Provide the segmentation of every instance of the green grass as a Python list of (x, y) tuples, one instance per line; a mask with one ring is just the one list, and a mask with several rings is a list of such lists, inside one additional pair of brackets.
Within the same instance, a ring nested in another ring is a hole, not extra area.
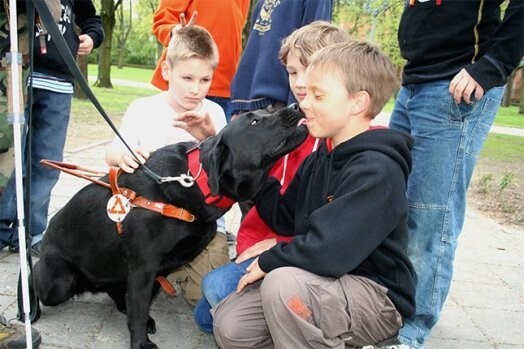
[[(149, 83), (153, 73), (152, 69), (137, 68), (131, 67), (124, 67), (120, 69), (115, 66), (112, 66), (111, 71), (111, 78), (127, 80), (139, 82)], [(90, 64), (88, 67), (88, 76), (98, 76), (98, 65)]]
[(519, 106), (511, 106), (509, 107), (500, 107), (495, 120), (495, 125), (522, 128), (524, 128), (524, 114), (519, 114), (518, 112)]
[[(114, 85), (112, 89), (95, 87), (91, 85), (91, 89), (99, 102), (108, 115), (115, 121), (115, 119), (119, 121), (121, 117), (125, 112), (130, 103), (139, 98), (156, 94), (159, 90), (142, 88)], [(102, 117), (89, 99), (85, 100), (74, 99), (72, 105), (72, 116), (78, 121), (82, 121), (88, 123), (92, 123), (98, 120), (103, 120)]]
[(486, 142), (480, 156), (482, 158), (487, 158), (493, 160), (502, 161), (510, 163), (518, 163), (522, 164), (524, 161), (524, 137), (523, 137), (490, 133), (487, 138)]

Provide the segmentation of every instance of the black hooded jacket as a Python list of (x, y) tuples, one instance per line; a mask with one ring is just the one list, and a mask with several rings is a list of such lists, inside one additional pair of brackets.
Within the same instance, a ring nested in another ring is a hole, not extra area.
[[(79, 44), (78, 33), (75, 32), (75, 23), (80, 29), (80, 34), (86, 34), (90, 36), (93, 41), (95, 49), (100, 46), (104, 38), (104, 33), (100, 16), (96, 14), (96, 10), (93, 4), (92, 0), (61, 0), (62, 16), (59, 23), (59, 28), (73, 56), (76, 57)], [(47, 34), (45, 42), (47, 53), (42, 54), (38, 31), (35, 30), (34, 63), (34, 71), (63, 79), (72, 83), (74, 78), (49, 34)]]
[(406, 184), (411, 168), (410, 150), (413, 140), (404, 132), (388, 129), (375, 129), (363, 133), (339, 145), (329, 153), (324, 142), (319, 149), (304, 161), (284, 195), (279, 195), (280, 185), (277, 180), (270, 180), (254, 200), (262, 218), (279, 234), (296, 236), (290, 243), (280, 243), (259, 256), (259, 266), (267, 273), (279, 267), (290, 266), (298, 267), (319, 275), (331, 277), (340, 277), (345, 274), (364, 276), (386, 287), (390, 298), (404, 317), (412, 317), (415, 307), (415, 273), (406, 254), (408, 240)]
[(398, 37), (401, 54), (407, 61), (403, 74), (403, 84), (422, 83), (446, 79), (451, 80), (463, 67), (486, 91), (493, 87), (505, 85), (509, 75), (518, 64), (524, 54), (524, 0), (510, 0), (502, 21), (500, 7), (504, 0), (459, 0), (447, 1), (431, 0), (423, 2), (416, 0), (413, 5), (406, 4), (399, 27)]

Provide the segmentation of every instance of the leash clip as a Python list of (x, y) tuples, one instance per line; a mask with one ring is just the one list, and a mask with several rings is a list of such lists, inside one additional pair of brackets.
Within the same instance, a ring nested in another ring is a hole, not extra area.
[(186, 187), (190, 187), (194, 184), (195, 180), (192, 176), (185, 174), (181, 174), (180, 176), (174, 177), (161, 177), (160, 180), (161, 183), (177, 181), (178, 182), (183, 186)]

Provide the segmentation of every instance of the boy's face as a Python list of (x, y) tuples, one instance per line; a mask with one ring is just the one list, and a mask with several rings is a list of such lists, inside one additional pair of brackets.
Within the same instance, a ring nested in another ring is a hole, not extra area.
[(299, 103), (305, 98), (306, 94), (305, 82), (306, 70), (307, 67), (302, 64), (299, 59), (299, 51), (295, 49), (291, 49), (288, 54), (286, 61), (286, 69), (288, 73), (289, 82), (290, 88), (295, 98)]
[(165, 60), (162, 64), (162, 74), (165, 80), (167, 80), (169, 85), (168, 90), (169, 102), (175, 111), (179, 113), (190, 110), (196, 110), (200, 108), (202, 99), (207, 95), (213, 76), (214, 70), (211, 64), (204, 60), (195, 57), (179, 61), (172, 68)]
[(306, 88), (307, 94), (300, 105), (305, 115), (309, 132), (313, 137), (322, 138), (331, 138), (334, 145), (340, 144), (343, 140), (348, 124), (349, 118), (351, 114), (351, 98), (346, 88), (342, 83), (338, 75), (334, 74), (332, 70), (315, 67), (311, 67), (307, 69), (306, 82)]

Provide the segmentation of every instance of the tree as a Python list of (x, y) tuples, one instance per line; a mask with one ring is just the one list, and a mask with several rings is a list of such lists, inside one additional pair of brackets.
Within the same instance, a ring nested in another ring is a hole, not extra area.
[(116, 13), (118, 20), (118, 27), (116, 28), (117, 54), (118, 58), (117, 61), (117, 65), (119, 69), (123, 68), (126, 51), (126, 44), (130, 33), (132, 28), (133, 21), (132, 16), (132, 12), (133, 14), (131, 3), (127, 3), (128, 16), (126, 19), (124, 5), (120, 6)]
[(157, 41), (152, 31), (153, 16), (158, 4), (158, 0), (137, 0), (133, 9), (133, 27), (128, 39), (128, 42), (126, 48), (126, 64), (142, 65), (143, 66), (154, 67), (162, 52), (157, 50)]
[(94, 86), (108, 88), (112, 88), (112, 85), (110, 77), (111, 67), (111, 53), (113, 33), (115, 22), (115, 13), (118, 7), (122, 5), (122, 0), (101, 0), (100, 15), (102, 19), (105, 36), (104, 40), (99, 49), (98, 76)]
[(334, 10), (333, 21), (339, 24), (355, 39), (368, 39), (381, 48), (391, 59), (400, 71), (405, 61), (401, 58), (397, 40), (397, 32), (400, 19), (404, 5), (404, 0), (334, 0)]
[[(88, 76), (88, 60), (87, 56), (83, 55), (78, 55), (76, 60), (79, 68), (82, 74), (86, 80), (87, 82)], [(74, 86), (74, 98), (80, 99), (84, 100), (89, 98), (87, 96), (84, 92), (79, 83), (75, 83)]]

